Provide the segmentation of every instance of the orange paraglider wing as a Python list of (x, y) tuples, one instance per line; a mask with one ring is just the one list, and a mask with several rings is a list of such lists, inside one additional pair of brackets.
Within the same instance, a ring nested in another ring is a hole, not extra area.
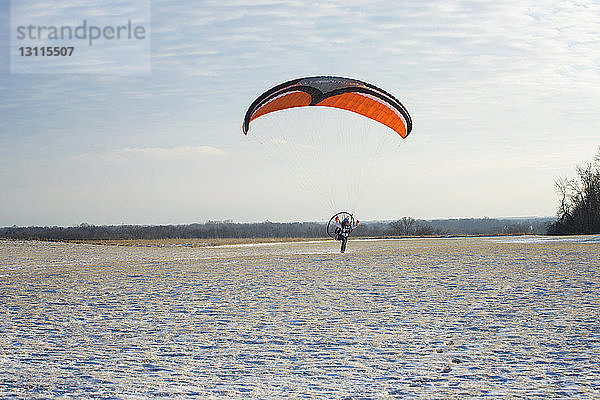
[(245, 116), (242, 129), (244, 134), (247, 134), (253, 120), (269, 113), (297, 107), (316, 106), (330, 107), (347, 110), (364, 116), (391, 128), (404, 138), (412, 131), (412, 120), (404, 106), (393, 96), (387, 92), (371, 84), (350, 78), (327, 76), (318, 76), (295, 79), (281, 84), (272, 88), (257, 98), (248, 109)]

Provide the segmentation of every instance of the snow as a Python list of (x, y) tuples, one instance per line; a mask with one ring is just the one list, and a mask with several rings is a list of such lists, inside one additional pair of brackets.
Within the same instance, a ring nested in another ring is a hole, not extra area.
[(599, 339), (600, 325), (600, 279), (597, 274), (600, 246), (590, 246), (597, 237), (573, 238), (509, 237), (349, 242), (349, 254), (340, 255), (338, 242), (290, 243), (265, 246), (215, 248), (98, 246), (78, 244), (0, 241), (0, 398), (104, 398), (127, 399), (168, 398), (374, 398), (565, 398), (592, 399), (600, 397)]
[(558, 243), (562, 242), (579, 243), (585, 243), (596, 244), (600, 243), (600, 235), (582, 235), (580, 236), (509, 236), (493, 239), (500, 243)]

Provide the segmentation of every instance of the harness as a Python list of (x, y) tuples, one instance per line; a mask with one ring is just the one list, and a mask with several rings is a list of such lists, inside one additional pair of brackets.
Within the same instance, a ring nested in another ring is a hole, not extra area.
[(345, 224), (341, 224), (341, 228), (337, 228), (336, 231), (337, 234), (342, 237), (347, 238), (351, 232), (352, 230), (352, 228), (350, 224), (344, 225)]

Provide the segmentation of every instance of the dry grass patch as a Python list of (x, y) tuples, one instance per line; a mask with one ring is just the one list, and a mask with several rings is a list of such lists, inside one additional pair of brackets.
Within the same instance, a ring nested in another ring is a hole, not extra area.
[(162, 239), (125, 239), (103, 240), (74, 240), (68, 242), (75, 243), (80, 243), (102, 245), (134, 246), (137, 247), (193, 247), (191, 248), (229, 245), (246, 244), (272, 243), (285, 242), (304, 242), (318, 240), (323, 240), (326, 238), (309, 238), (279, 237), (277, 238), (194, 238), (186, 239), (182, 238)]

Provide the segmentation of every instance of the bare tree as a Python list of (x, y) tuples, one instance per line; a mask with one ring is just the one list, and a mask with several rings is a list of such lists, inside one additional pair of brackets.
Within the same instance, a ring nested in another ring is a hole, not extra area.
[(414, 234), (414, 227), (416, 223), (415, 219), (411, 217), (404, 216), (399, 220), (395, 221), (390, 224), (393, 234), (402, 236), (406, 236)]
[(577, 171), (578, 179), (573, 179), (561, 178), (555, 182), (560, 198), (560, 203), (557, 213), (557, 221), (549, 227), (548, 233), (553, 234), (579, 234), (600, 233), (600, 147), (598, 152), (594, 158), (594, 162), (586, 164), (585, 166), (578, 166)]

